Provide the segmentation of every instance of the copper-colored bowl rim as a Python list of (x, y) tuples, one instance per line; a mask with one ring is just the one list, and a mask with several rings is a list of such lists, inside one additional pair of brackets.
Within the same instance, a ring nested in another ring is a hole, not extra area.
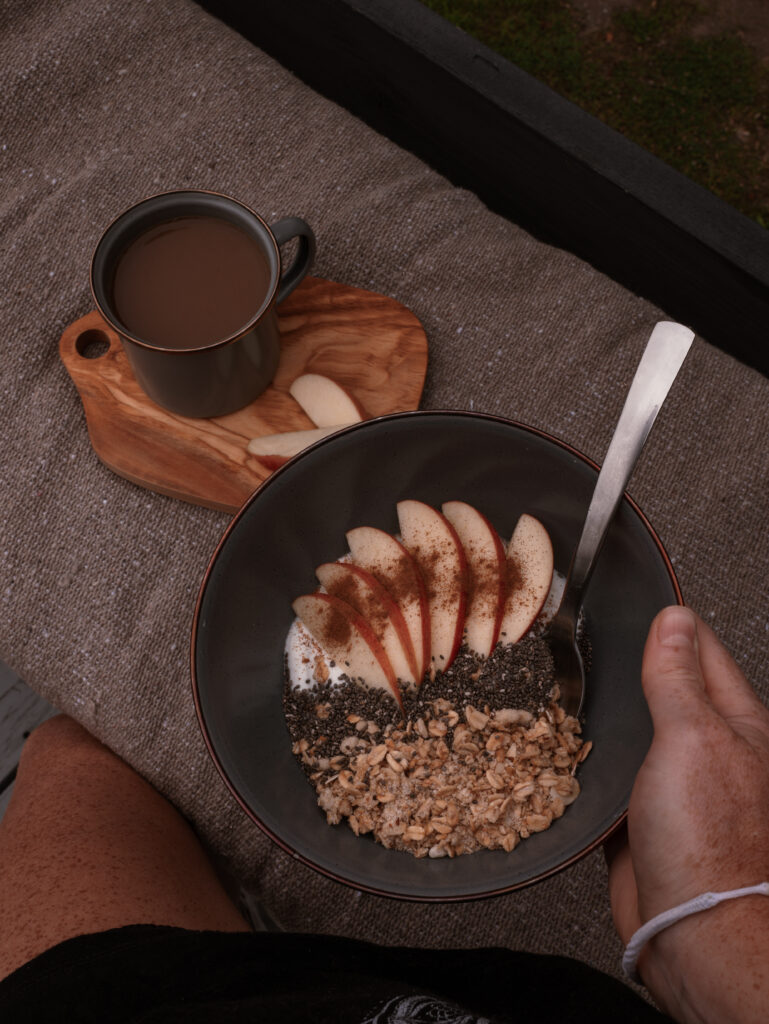
[[(427, 896), (399, 893), (352, 881), (339, 874), (321, 866), (297, 851), (263, 823), (241, 796), (220, 760), (212, 742), (203, 715), (198, 686), (195, 655), (201, 606), (213, 568), (227, 540), (240, 518), (266, 487), (297, 459), (327, 444), (342, 434), (347, 434), (368, 423), (391, 421), (428, 415), (444, 415), (499, 423), (522, 430), (554, 444), (583, 461), (596, 472), (600, 470), (599, 464), (570, 444), (536, 427), (496, 415), (447, 409), (437, 409), (396, 413), (355, 424), (322, 439), (279, 468), (249, 496), (228, 525), (208, 563), (196, 600), (191, 638), (191, 673), (192, 693), (199, 726), (207, 749), (222, 778), (239, 805), (256, 825), (287, 854), (323, 876), (357, 890), (374, 895), (415, 903), (440, 903), (469, 902), (499, 896), (529, 887), (559, 873), (582, 859), (609, 839), (626, 821), (627, 809), (599, 835), (582, 849), (565, 860), (530, 878), (504, 886), (477, 893), (442, 896)], [(624, 497), (638, 517), (656, 546), (669, 576), (678, 604), (684, 605), (683, 595), (671, 561), (654, 527), (635, 501), (626, 491)]]
[[(190, 188), (179, 188), (149, 195), (131, 204), (115, 217), (102, 232), (92, 254), (89, 270), (89, 285), (96, 308), (112, 330), (120, 336), (146, 350), (171, 355), (182, 355), (194, 352), (207, 352), (230, 345), (249, 333), (274, 305), (280, 283), (280, 250), (269, 226), (264, 219), (245, 203), (227, 194), (210, 190)], [(162, 346), (150, 343), (134, 335), (122, 324), (100, 303), (94, 284), (94, 263), (97, 251), (103, 240), (116, 224), (132, 210), (153, 200), (176, 195), (203, 195), (225, 200), (239, 206), (261, 224), (274, 249), (278, 269), (270, 290), (257, 311), (246, 325), (227, 337), (205, 345), (182, 348)]]

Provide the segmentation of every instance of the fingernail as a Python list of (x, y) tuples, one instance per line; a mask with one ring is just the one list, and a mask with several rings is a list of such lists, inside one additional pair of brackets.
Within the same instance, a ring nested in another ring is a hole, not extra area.
[(673, 606), (664, 610), (659, 617), (657, 631), (659, 643), (665, 646), (686, 647), (694, 647), (696, 639), (696, 629), (694, 616), (688, 609), (678, 606)]

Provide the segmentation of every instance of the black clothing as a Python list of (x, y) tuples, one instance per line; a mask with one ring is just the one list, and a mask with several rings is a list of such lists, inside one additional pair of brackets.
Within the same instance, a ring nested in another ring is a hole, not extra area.
[(145, 925), (137, 925), (69, 939), (31, 961), (0, 983), (0, 1020), (4, 1022), (100, 1022), (226, 1024), (294, 1024), (483, 1024), (555, 1022), (559, 1024), (660, 1024), (667, 1019), (621, 983), (581, 963), (565, 958), (518, 953), (498, 948), (446, 951), (377, 946), (330, 936), (278, 933), (234, 934)]

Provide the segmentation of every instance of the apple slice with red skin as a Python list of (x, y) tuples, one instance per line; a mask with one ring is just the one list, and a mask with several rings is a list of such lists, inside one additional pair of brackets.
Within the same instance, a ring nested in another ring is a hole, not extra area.
[(515, 643), (529, 630), (541, 611), (551, 588), (553, 573), (553, 552), (551, 540), (544, 526), (532, 515), (522, 514), (518, 521), (507, 549), (507, 593), (504, 612), (500, 629), (499, 641), (506, 644)]
[(464, 638), (469, 650), (487, 659), (496, 644), (505, 607), (506, 583), (506, 562), (505, 549), (496, 531), (487, 518), (472, 506), (462, 501), (449, 501), (442, 505), (441, 511), (454, 528), (463, 547), (467, 563), (468, 575), (467, 605), (464, 630)]
[(429, 608), (425, 583), (413, 558), (399, 541), (387, 532), (374, 527), (363, 526), (352, 529), (346, 535), (347, 540), (354, 564), (367, 571), (384, 587), (400, 609), (407, 628), (415, 661), (415, 677), (420, 684), (429, 665), (430, 649), (430, 629)]
[(413, 556), (425, 580), (428, 596), (431, 636), (431, 673), (448, 668), (458, 652), (464, 629), (467, 589), (467, 566), (464, 551), (454, 528), (442, 514), (424, 502), (404, 499), (396, 504), (402, 542)]
[(272, 472), (284, 465), (290, 460), (288, 456), (259, 455), (255, 457), (264, 467)]
[(388, 592), (372, 574), (352, 563), (331, 562), (320, 565), (316, 570), (318, 580), (328, 593), (347, 603), (366, 620), (383, 647), (397, 678), (403, 683), (417, 685), (416, 661), (407, 626), (400, 609)]
[(292, 604), (295, 613), (326, 653), (350, 678), (360, 682), (373, 689), (384, 689), (403, 707), (395, 673), (382, 645), (364, 618), (345, 602), (329, 594), (315, 593), (298, 597)]

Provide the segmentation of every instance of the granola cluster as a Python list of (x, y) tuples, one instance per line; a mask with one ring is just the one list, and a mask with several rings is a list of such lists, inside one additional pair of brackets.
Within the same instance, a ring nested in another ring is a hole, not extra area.
[[(581, 788), (574, 774), (593, 744), (582, 741), (580, 724), (557, 704), (557, 689), (548, 705), (539, 715), (517, 709), (481, 710), (467, 703), (460, 711), (450, 700), (438, 698), (405, 724), (380, 726), (353, 713), (345, 718), (351, 730), (332, 752), (326, 737), (316, 729), (314, 740), (298, 739), (292, 747), (316, 789), (319, 803), (331, 825), (346, 819), (356, 834), (370, 833), (386, 847), (410, 852), (417, 857), (451, 857), (485, 848), (512, 851), (521, 838), (546, 830), (576, 798)], [(319, 699), (314, 711), (321, 723), (328, 714), (328, 704)]]

